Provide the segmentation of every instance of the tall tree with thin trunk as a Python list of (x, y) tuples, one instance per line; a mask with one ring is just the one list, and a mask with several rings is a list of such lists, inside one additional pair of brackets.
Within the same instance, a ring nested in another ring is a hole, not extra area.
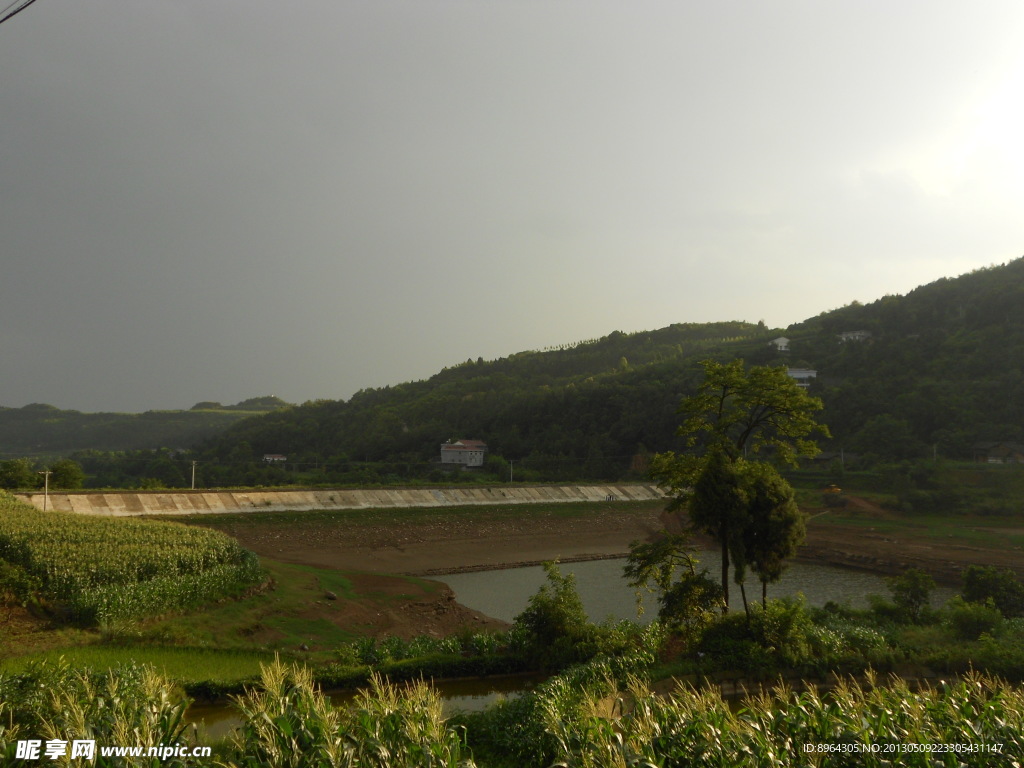
[[(796, 466), (799, 455), (814, 455), (819, 451), (815, 442), (808, 437), (814, 433), (829, 437), (828, 428), (814, 420), (816, 412), (824, 407), (820, 399), (811, 396), (788, 375), (786, 369), (758, 366), (747, 369), (741, 359), (726, 363), (703, 360), (704, 380), (695, 394), (683, 400), (677, 412), (684, 418), (677, 432), (685, 439), (688, 451), (681, 453), (669, 452), (656, 455), (652, 463), (652, 475), (672, 498), (669, 511), (687, 511), (694, 527), (713, 536), (722, 548), (722, 586), (727, 598), (730, 557), (740, 583), (748, 562), (747, 548), (752, 534), (747, 531), (753, 511), (778, 500), (780, 515), (762, 514), (765, 523), (787, 519), (784, 489), (777, 482), (748, 464), (760, 462)], [(759, 555), (757, 573), (771, 579), (781, 566)], [(758, 540), (767, 541), (772, 538), (763, 533)]]
[(720, 544), (723, 600), (723, 612), (728, 612), (730, 555), (735, 554), (733, 565), (742, 571), (742, 552), (737, 552), (737, 546), (742, 540), (742, 533), (747, 525), (747, 500), (742, 477), (736, 465), (719, 451), (714, 451), (709, 456), (688, 497), (688, 507), (691, 522), (694, 528), (713, 537)]

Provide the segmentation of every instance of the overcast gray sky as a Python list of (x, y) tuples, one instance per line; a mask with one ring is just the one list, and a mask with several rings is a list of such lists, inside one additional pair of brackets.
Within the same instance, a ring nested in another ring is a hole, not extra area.
[(680, 322), (747, 320), (780, 328), (856, 300), (863, 302), (1024, 255), (1024, 8), (1020, 0), (887, 2), (508, 0), (298, 0), (40, 0), (0, 28), (0, 404), (15, 408), (35, 401), (86, 411), (186, 408), (203, 399), (228, 403), (271, 393), (290, 401), (346, 398), (359, 389), (427, 377), (448, 364)]

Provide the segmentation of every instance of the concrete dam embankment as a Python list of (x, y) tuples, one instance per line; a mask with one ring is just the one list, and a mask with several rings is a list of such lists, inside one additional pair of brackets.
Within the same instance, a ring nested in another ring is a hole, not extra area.
[(94, 515), (118, 516), (206, 514), (300, 510), (388, 508), (475, 505), (553, 503), (614, 500), (623, 501), (658, 500), (664, 496), (655, 485), (639, 484), (604, 485), (569, 485), (526, 487), (303, 490), (273, 491), (170, 491), (90, 493), (54, 492), (45, 497), (43, 493), (19, 494), (19, 498), (37, 507)]

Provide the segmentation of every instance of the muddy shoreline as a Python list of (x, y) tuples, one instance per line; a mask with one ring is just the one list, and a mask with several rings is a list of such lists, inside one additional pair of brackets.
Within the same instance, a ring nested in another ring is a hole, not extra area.
[[(547, 559), (491, 564), (448, 567), (407, 573), (405, 575), (428, 578), (438, 576), (458, 574), (541, 566), (551, 558)], [(611, 559), (620, 559), (628, 557), (629, 551), (618, 553), (598, 554), (591, 555), (585, 554), (557, 558), (560, 563), (583, 562)]]

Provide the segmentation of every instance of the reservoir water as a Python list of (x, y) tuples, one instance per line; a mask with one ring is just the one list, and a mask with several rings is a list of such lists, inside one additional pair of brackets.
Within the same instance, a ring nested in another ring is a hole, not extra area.
[[(432, 577), (449, 585), (460, 603), (496, 618), (511, 622), (527, 605), (529, 599), (546, 580), (542, 566), (532, 566)], [(830, 566), (791, 563), (780, 581), (767, 587), (769, 599), (804, 593), (809, 605), (820, 606), (831, 601), (857, 608), (867, 608), (869, 593), (890, 597), (884, 576)], [(578, 591), (591, 621), (598, 622), (609, 618), (637, 620), (635, 590), (629, 587), (623, 577), (624, 558), (558, 564), (561, 572), (574, 574)], [(705, 568), (716, 582), (720, 578), (721, 560), (718, 551), (698, 552), (698, 570)], [(749, 602), (761, 601), (761, 585), (754, 574), (748, 574), (746, 589)], [(658, 606), (652, 596), (647, 594), (642, 622), (655, 618)], [(741, 590), (735, 585), (730, 586), (730, 609), (742, 610)], [(946, 588), (935, 588), (932, 604), (939, 605), (955, 592)]]

